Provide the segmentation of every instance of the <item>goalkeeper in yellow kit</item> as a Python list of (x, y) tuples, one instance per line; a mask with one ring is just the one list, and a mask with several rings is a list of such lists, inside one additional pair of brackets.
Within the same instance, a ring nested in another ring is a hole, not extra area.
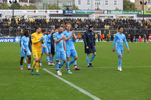
[(40, 27), (36, 27), (36, 32), (31, 35), (32, 46), (33, 56), (35, 60), (34, 60), (32, 65), (31, 74), (34, 75), (34, 68), (36, 64), (36, 75), (41, 75), (39, 72), (40, 62), (42, 51), (42, 45), (44, 42), (44, 38), (42, 33), (41, 32), (41, 28)]

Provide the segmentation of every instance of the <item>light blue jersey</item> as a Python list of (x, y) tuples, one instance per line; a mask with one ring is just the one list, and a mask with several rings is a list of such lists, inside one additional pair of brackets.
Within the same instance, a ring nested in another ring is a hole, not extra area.
[(29, 37), (23, 36), (21, 42), (21, 47), (23, 50), (28, 48), (29, 42)]
[(44, 44), (43, 45), (47, 47), (48, 36), (45, 34), (43, 35), (44, 39)]
[[(66, 42), (66, 50), (71, 50), (75, 49), (74, 43), (75, 39), (74, 40), (73, 36), (68, 40)], [(72, 31), (66, 32), (68, 31), (64, 31), (63, 33), (66, 37), (67, 39), (70, 35), (71, 36)]]
[[(31, 53), (29, 49), (29, 37), (23, 36), (21, 40), (21, 57), (25, 57), (23, 56), (28, 55), (26, 56), (31, 55)], [(25, 48), (27, 52), (25, 54), (24, 50)]]
[(48, 37), (48, 43), (51, 43), (51, 34), (49, 34)]
[[(56, 43), (56, 51), (64, 51), (63, 38), (60, 42)], [(61, 33), (62, 34), (57, 33), (53, 35), (53, 38), (58, 40), (59, 39), (63, 37), (65, 35)]]
[(118, 33), (116, 34), (115, 34), (113, 46), (113, 49), (115, 49), (115, 42), (116, 44), (116, 50), (123, 50), (123, 41), (124, 41), (128, 49), (129, 47), (125, 36), (122, 32), (122, 34)]
[(43, 34), (44, 40), (44, 44), (41, 45), (44, 46), (46, 46), (46, 48), (44, 48), (42, 47), (42, 55), (44, 53), (48, 53), (48, 44), (47, 40), (48, 42), (48, 38), (47, 34)]

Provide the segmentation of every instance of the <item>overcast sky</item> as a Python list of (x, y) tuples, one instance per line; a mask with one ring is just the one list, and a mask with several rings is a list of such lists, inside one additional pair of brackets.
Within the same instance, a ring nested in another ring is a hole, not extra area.
[(135, 2), (135, 0), (131, 0), (129, 1)]

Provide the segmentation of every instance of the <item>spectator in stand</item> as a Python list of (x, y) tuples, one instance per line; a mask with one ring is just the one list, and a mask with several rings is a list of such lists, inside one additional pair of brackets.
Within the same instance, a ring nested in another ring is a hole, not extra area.
[(140, 42), (139, 41), (139, 36), (138, 32), (135, 36), (136, 43)]
[(133, 44), (134, 35), (132, 34), (131, 33), (130, 38), (130, 39)]
[(149, 33), (146, 34), (147, 40), (147, 44), (149, 40)]

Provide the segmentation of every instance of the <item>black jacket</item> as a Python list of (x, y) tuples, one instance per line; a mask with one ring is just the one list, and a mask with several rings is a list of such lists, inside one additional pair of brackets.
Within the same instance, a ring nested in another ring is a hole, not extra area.
[(84, 34), (84, 39), (85, 47), (89, 46), (87, 47), (91, 48), (95, 46), (95, 33), (92, 31), (88, 29)]

